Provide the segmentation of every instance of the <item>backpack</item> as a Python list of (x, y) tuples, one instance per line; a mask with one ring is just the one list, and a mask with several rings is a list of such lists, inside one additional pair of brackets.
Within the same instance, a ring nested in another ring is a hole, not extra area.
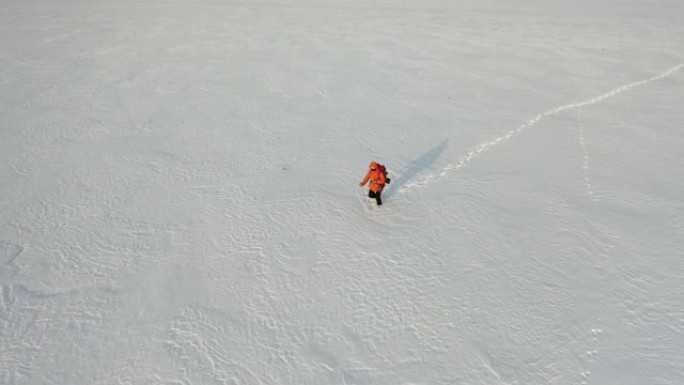
[(385, 182), (386, 184), (390, 184), (390, 178), (387, 177), (388, 172), (385, 166), (381, 164), (378, 164), (378, 167), (379, 169), (383, 174), (386, 180)]

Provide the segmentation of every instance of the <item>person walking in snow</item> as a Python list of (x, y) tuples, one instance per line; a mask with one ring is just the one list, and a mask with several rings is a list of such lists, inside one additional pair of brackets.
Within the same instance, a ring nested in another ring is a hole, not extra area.
[(369, 164), (369, 169), (360, 184), (361, 188), (370, 181), (369, 188), (369, 198), (375, 198), (378, 206), (382, 205), (381, 194), (382, 190), (386, 184), (386, 180), (385, 173), (377, 162), (373, 161)]

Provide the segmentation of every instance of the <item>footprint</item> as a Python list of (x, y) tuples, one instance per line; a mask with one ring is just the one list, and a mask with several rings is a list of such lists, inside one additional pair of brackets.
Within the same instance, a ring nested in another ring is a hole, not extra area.
[(596, 342), (598, 341), (598, 337), (603, 333), (603, 330), (601, 329), (591, 329), (591, 333), (594, 338), (595, 343)]
[(582, 384), (585, 385), (588, 383), (589, 375), (590, 377), (591, 372), (592, 371), (589, 370), (581, 372), (581, 375), (583, 379)]

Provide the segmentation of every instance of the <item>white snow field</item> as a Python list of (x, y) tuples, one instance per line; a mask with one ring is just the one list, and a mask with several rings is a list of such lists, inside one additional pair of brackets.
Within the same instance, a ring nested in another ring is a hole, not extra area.
[[(156, 0), (2, 0), (0, 6), (0, 384), (170, 384), (250, 384), (683, 385), (684, 379), (684, 0), (475, 1), (381, 0), (282, 1)], [(385, 205), (376, 208), (358, 185), (372, 159), (388, 165), (392, 182), (384, 192)]]

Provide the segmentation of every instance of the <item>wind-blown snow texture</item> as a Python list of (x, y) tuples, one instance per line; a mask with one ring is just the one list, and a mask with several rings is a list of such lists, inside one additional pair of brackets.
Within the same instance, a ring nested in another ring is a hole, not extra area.
[[(684, 30), (682, 1), (363, 1), (291, 2), (180, 0), (162, 1), (6, 0), (0, 18), (0, 384), (517, 384), (684, 385)], [(357, 186), (370, 159), (388, 164), (393, 182), (385, 193), (386, 206), (374, 207)]]

